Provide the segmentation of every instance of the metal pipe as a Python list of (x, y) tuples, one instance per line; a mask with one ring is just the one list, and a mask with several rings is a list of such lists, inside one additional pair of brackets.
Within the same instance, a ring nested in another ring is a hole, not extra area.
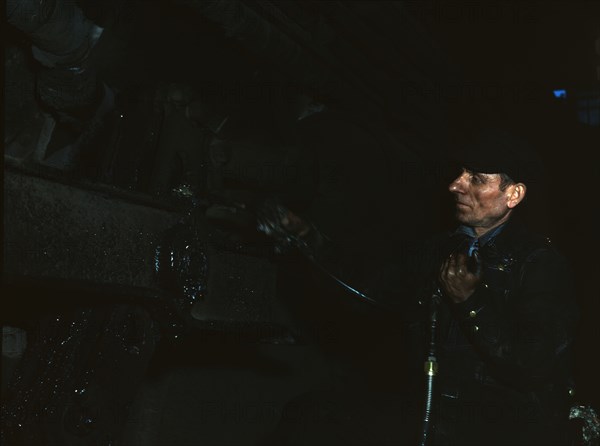
[(46, 68), (37, 73), (37, 94), (41, 103), (57, 112), (89, 109), (98, 103), (103, 92), (98, 85), (95, 71), (88, 66), (87, 60), (92, 49), (104, 31), (88, 19), (74, 1), (62, 0), (7, 0), (7, 22), (27, 35), (33, 44), (32, 51), (34, 58)]
[(7, 0), (6, 8), (8, 23), (25, 33), (31, 40), (34, 46), (33, 51), (34, 57), (45, 66), (50, 68), (79, 66), (87, 57), (90, 51), (102, 33), (102, 29), (86, 18), (82, 11), (74, 1), (60, 0)]

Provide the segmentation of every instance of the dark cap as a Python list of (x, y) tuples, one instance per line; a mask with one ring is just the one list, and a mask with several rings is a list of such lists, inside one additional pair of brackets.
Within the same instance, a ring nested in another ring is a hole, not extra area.
[(495, 128), (483, 128), (474, 133), (467, 143), (458, 148), (452, 158), (463, 167), (475, 172), (486, 173), (504, 173), (516, 182), (521, 182), (528, 184), (541, 180), (542, 170), (541, 162), (536, 156), (530, 144), (525, 140), (506, 130)]

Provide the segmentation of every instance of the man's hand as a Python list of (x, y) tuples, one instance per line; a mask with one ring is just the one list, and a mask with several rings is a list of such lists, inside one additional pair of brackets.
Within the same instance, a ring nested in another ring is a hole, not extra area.
[(302, 219), (293, 213), (275, 200), (267, 200), (257, 213), (257, 229), (277, 241), (276, 251), (282, 252), (294, 244), (294, 239), (305, 236), (309, 231), (311, 227)]
[(287, 230), (301, 237), (305, 235), (310, 231), (310, 227), (305, 221), (295, 214), (288, 210), (282, 217), (281, 223)]
[(478, 254), (475, 254), (475, 265), (472, 266), (473, 261), (468, 258), (466, 254), (462, 253), (453, 253), (444, 262), (440, 270), (439, 279), (444, 292), (452, 302), (457, 303), (463, 302), (469, 298), (473, 293), (481, 280), (481, 269)]

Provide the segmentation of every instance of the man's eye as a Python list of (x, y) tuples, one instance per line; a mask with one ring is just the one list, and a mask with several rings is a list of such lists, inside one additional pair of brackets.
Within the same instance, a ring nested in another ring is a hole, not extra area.
[(483, 178), (481, 176), (477, 175), (472, 175), (471, 178), (471, 182), (474, 184), (482, 184), (485, 182)]

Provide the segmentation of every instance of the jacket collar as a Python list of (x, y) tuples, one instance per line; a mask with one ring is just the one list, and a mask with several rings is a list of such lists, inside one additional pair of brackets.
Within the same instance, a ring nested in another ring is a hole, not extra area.
[(476, 232), (472, 227), (464, 225), (460, 225), (456, 230), (453, 235), (460, 234), (466, 235), (468, 237), (472, 240), (472, 244), (476, 239), (480, 247), (482, 247), (495, 238), (503, 231), (508, 222), (507, 222), (485, 233), (481, 236), (477, 236)]

